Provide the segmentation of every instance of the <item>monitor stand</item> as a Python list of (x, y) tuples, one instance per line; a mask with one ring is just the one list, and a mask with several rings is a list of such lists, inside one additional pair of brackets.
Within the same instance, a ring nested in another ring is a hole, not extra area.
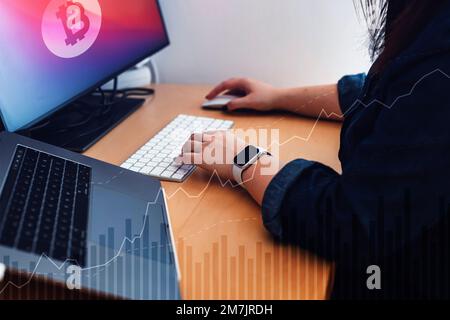
[(105, 97), (98, 94), (91, 94), (69, 105), (32, 127), (16, 133), (24, 136), (72, 151), (80, 153), (84, 152), (92, 146), (145, 103), (146, 99), (125, 97), (118, 99), (109, 103), (105, 103)]

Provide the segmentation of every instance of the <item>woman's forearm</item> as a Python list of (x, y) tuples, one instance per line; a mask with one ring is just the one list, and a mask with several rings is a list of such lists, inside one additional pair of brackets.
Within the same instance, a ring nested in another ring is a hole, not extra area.
[(275, 168), (271, 174), (267, 174), (263, 173), (263, 168), (262, 161), (259, 161), (243, 173), (244, 186), (249, 193), (259, 205), (262, 205), (265, 192), (272, 180), (282, 167), (277, 159), (270, 156), (265, 156), (264, 163), (264, 168), (270, 167)]
[(333, 84), (327, 85), (296, 88), (279, 89), (276, 105), (284, 110), (296, 113), (304, 116), (315, 117), (322, 115), (332, 120), (342, 120), (342, 113), (340, 108), (337, 84)]
[[(275, 103), (280, 109), (296, 113), (305, 116), (316, 117), (322, 114), (325, 117), (332, 120), (342, 120), (342, 114), (339, 102), (338, 90), (336, 84), (301, 88), (278, 89), (277, 98)], [(245, 171), (243, 175), (244, 186), (257, 203), (262, 205), (265, 192), (271, 182), (275, 176), (283, 166), (279, 164), (279, 160), (272, 157), (266, 156), (265, 161), (273, 168), (276, 163), (277, 167), (271, 175), (263, 174), (263, 168), (260, 161)]]

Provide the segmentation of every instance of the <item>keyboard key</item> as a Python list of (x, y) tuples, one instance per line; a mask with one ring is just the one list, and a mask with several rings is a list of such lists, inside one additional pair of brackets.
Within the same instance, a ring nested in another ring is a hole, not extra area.
[(188, 174), (189, 171), (187, 170), (180, 169), (175, 173), (178, 174), (183, 175), (183, 176), (187, 174)]
[(167, 170), (174, 171), (176, 171), (182, 166), (178, 165), (171, 164), (168, 168), (167, 166)]
[(183, 179), (185, 175), (186, 174), (182, 174), (176, 173), (178, 174), (175, 174), (171, 177), (178, 180), (180, 179)]
[(165, 160), (161, 161), (160, 165), (166, 167), (171, 166), (169, 165), (173, 162), (172, 161), (171, 159), (163, 159)]
[(151, 173), (153, 171), (154, 167), (146, 167), (142, 168), (139, 172), (143, 174), (147, 175)]
[(122, 164), (121, 168), (128, 169), (129, 169), (134, 165), (127, 163), (123, 163), (125, 164)]
[(19, 242), (18, 246), (17, 247), (18, 249), (29, 252), (32, 252), (33, 248), (33, 239), (28, 239), (22, 238)]
[(168, 167), (166, 170), (166, 172), (170, 172), (174, 173), (180, 168), (176, 167)]
[(169, 178), (172, 177), (172, 176), (174, 173), (175, 172), (167, 171), (168, 170), (164, 171), (161, 175), (161, 177), (165, 178)]
[(153, 170), (151, 173), (153, 175), (159, 175), (165, 171), (165, 168), (159, 167), (158, 167), (154, 169)]
[[(65, 260), (70, 247), (77, 247), (76, 258), (84, 264), (86, 252), (86, 246), (85, 235), (87, 226), (91, 180), (91, 168), (25, 147), (18, 146), (12, 160), (12, 164), (0, 197), (0, 212), (5, 213), (5, 219), (0, 230), (0, 244), (28, 252), (33, 252), (39, 255), (43, 253), (54, 259)], [(78, 233), (71, 237), (72, 224)]]

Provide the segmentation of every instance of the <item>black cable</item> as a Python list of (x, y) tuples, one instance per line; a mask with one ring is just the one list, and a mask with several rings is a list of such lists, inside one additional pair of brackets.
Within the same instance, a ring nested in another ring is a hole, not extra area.
[[(69, 145), (78, 139), (82, 138), (83, 137), (88, 136), (98, 131), (108, 127), (111, 125), (112, 118), (109, 118), (106, 123), (105, 123), (101, 126), (91, 130), (83, 133), (79, 135), (75, 138), (71, 140), (68, 141), (61, 146), (64, 147), (65, 147)], [(152, 89), (138, 88), (141, 89), (148, 91), (146, 92), (152, 92), (154, 95), (154, 90)]]
[[(41, 130), (54, 130), (53, 134), (62, 134), (73, 129), (87, 124), (91, 121), (96, 118), (107, 116), (115, 105), (119, 104), (123, 101), (132, 96), (142, 97), (146, 97), (154, 95), (155, 91), (149, 88), (140, 88), (118, 89), (118, 80), (117, 77), (113, 80), (113, 90), (103, 90), (101, 87), (94, 91), (93, 96), (97, 93), (100, 94), (100, 98), (101, 102), (97, 103), (84, 101), (81, 99), (75, 102), (74, 105), (78, 113), (86, 116), (86, 118), (75, 123), (69, 124), (64, 124), (64, 128), (52, 128), (52, 126), (59, 117), (49, 120), (44, 123), (28, 129), (29, 133)], [(81, 135), (83, 136), (88, 135), (108, 125), (111, 120), (110, 119), (107, 123), (94, 131)]]

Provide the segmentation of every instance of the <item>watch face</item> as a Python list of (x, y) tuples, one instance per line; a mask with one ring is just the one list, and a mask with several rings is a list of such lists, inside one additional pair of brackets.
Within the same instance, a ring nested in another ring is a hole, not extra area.
[(234, 164), (239, 167), (243, 167), (253, 159), (258, 156), (259, 152), (259, 149), (253, 146), (248, 146), (234, 158)]

